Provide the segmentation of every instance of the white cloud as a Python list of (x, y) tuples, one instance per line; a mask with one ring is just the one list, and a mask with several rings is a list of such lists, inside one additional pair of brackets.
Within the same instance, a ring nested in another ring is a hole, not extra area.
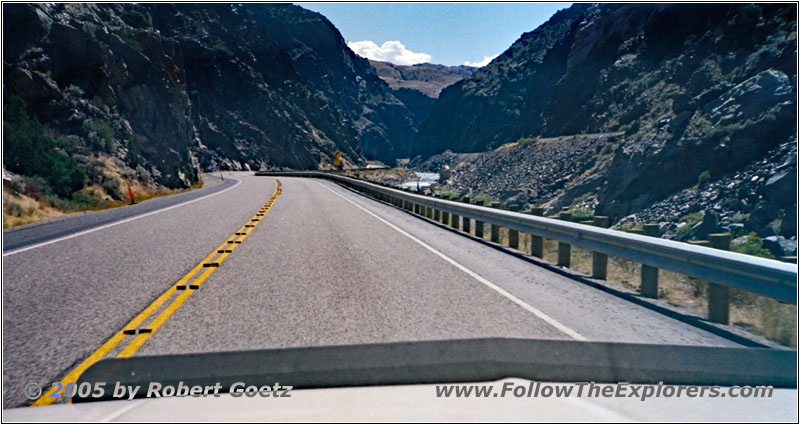
[(492, 56), (484, 56), (483, 60), (479, 62), (474, 62), (465, 61), (464, 65), (473, 67), (477, 67), (479, 68), (487, 65), (493, 60), (499, 56), (500, 55), (496, 55)]
[(412, 65), (431, 61), (432, 56), (429, 54), (408, 50), (400, 41), (386, 41), (380, 46), (371, 41), (367, 40), (363, 41), (347, 42), (348, 47), (360, 56), (373, 60), (389, 62), (400, 65)]

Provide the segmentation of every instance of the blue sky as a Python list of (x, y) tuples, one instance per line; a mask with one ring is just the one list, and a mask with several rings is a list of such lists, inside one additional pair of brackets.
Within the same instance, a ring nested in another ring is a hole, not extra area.
[(534, 29), (547, 20), (558, 10), (569, 7), (570, 3), (480, 3), (459, 4), (453, 3), (296, 3), (302, 7), (322, 13), (337, 27), (351, 48), (362, 56), (404, 64), (427, 62), (448, 65), (483, 65), (491, 58), (501, 53), (524, 33)]

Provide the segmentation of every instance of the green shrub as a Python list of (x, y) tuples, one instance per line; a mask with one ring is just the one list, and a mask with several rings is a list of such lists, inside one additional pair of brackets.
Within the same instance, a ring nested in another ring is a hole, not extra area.
[(46, 199), (52, 192), (47, 182), (43, 178), (38, 176), (30, 177), (23, 176), (23, 189), (21, 192), (28, 196), (40, 201), (46, 200)]
[(89, 138), (93, 143), (97, 149), (110, 153), (116, 150), (116, 145), (114, 141), (113, 132), (112, 128), (105, 120), (93, 119), (86, 121), (85, 126), (89, 134)]
[(493, 201), (493, 199), (490, 195), (484, 194), (475, 194), (477, 195), (472, 195), (471, 199), (475, 201), (478, 205), (487, 205)]
[[(4, 107), (3, 126), (4, 164), (9, 171), (28, 176), (37, 176), (42, 178), (53, 192), (57, 195), (67, 197), (84, 186), (86, 178), (85, 174), (77, 165), (75, 161), (60, 150), (56, 142), (46, 134), (42, 125), (34, 118), (28, 116), (24, 102), (20, 97), (12, 96)], [(41, 190), (46, 191), (46, 187)]]
[(763, 241), (754, 233), (750, 232), (736, 238), (732, 241), (730, 249), (732, 251), (749, 255), (772, 259), (774, 257), (767, 249), (763, 248)]
[(64, 202), (60, 207), (65, 210), (70, 211), (78, 211), (87, 210), (110, 205), (111, 202), (98, 197), (93, 193), (85, 191), (80, 191), (73, 194), (72, 198)]
[(126, 29), (122, 29), (119, 34), (119, 36), (124, 42), (142, 53), (143, 49), (138, 40), (135, 34), (131, 31)]
[(704, 212), (694, 212), (684, 216), (679, 219), (679, 223), (685, 223), (687, 224), (679, 228), (677, 233), (678, 239), (684, 241), (690, 239), (693, 235), (692, 228), (703, 220)]
[(698, 186), (702, 186), (710, 180), (710, 172), (709, 170), (705, 170), (698, 175)]
[(120, 185), (118, 181), (114, 178), (108, 178), (100, 185), (103, 189), (108, 195), (117, 200), (123, 199), (123, 193), (121, 189), (120, 190)]
[(135, 168), (142, 163), (142, 159), (135, 144), (131, 141), (128, 141), (127, 146), (128, 150), (125, 156), (125, 161), (133, 168)]
[(150, 27), (149, 21), (146, 16), (142, 13), (138, 11), (134, 10), (126, 10), (121, 13), (120, 17), (124, 22), (132, 27), (139, 29), (145, 29)]
[(454, 197), (452, 196), (459, 197), (461, 194), (461, 192), (450, 188), (445, 186), (443, 186), (438, 189), (437, 190), (437, 194), (442, 196), (445, 197)]
[(16, 217), (20, 217), (25, 214), (25, 210), (18, 204), (13, 202), (7, 202), (9, 203), (4, 203), (4, 209), (6, 213)]
[(572, 221), (577, 222), (584, 221), (593, 219), (594, 215), (593, 211), (586, 209), (579, 209), (578, 208), (569, 210), (572, 216)]

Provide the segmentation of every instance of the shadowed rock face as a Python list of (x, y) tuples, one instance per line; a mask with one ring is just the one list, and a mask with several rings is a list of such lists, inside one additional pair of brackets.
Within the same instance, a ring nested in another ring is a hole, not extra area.
[(392, 88), (394, 96), (402, 101), (411, 114), (414, 125), (416, 128), (429, 117), (436, 99), (444, 88), (474, 73), (478, 68), (466, 66), (448, 66), (426, 63), (409, 66), (399, 65), (385, 62), (370, 60), (369, 62), (376, 72), (378, 76)]
[[(531, 180), (553, 178), (549, 176), (528, 176), (534, 165), (556, 161), (584, 161), (583, 172), (568, 175), (555, 191), (537, 191), (541, 199), (554, 209), (571, 205), (577, 199), (584, 199), (598, 213), (618, 218), (642, 210), (671, 195), (697, 184), (699, 175), (707, 170), (713, 181), (755, 163), (781, 144), (796, 140), (796, 59), (797, 30), (795, 5), (671, 4), (578, 4), (559, 12), (536, 30), (522, 35), (508, 50), (473, 75), (443, 90), (428, 120), (422, 124), (412, 152), (426, 157), (448, 150), (456, 152), (483, 152), (523, 138), (555, 138), (562, 148), (541, 150), (534, 141), (527, 150), (536, 154), (506, 155), (506, 165), (492, 165), (493, 169), (509, 171), (508, 180), (521, 187)], [(620, 134), (600, 142), (596, 157), (587, 162), (583, 155), (553, 157), (547, 153), (569, 151), (571, 134)], [(486, 186), (485, 179), (469, 183), (467, 176), (455, 179), (466, 189)], [(782, 209), (796, 202), (796, 194), (783, 202)], [(473, 166), (475, 173), (491, 175)]]
[(245, 9), (252, 13), (262, 30), (268, 33), (282, 49), (288, 53), (296, 70), (337, 105), (352, 121), (360, 136), (362, 153), (369, 159), (376, 159), (393, 164), (395, 159), (408, 156), (416, 130), (411, 114), (403, 103), (393, 95), (392, 90), (377, 75), (367, 59), (361, 58), (349, 49), (337, 29), (321, 14), (304, 10), (292, 5), (274, 5), (267, 7), (260, 5), (244, 5)]
[(407, 152), (415, 132), (410, 113), (375, 74), (367, 61), (352, 54), (334, 27), (320, 15), (292, 5), (88, 4), (4, 4), (4, 100), (17, 95), (25, 101), (29, 111), (53, 133), (70, 141), (69, 153), (88, 157), (100, 149), (92, 143), (91, 127), (106, 123), (115, 142), (101, 148), (122, 159), (132, 150), (141, 154), (143, 165), (158, 182), (171, 187), (184, 187), (197, 180), (198, 169), (210, 166), (237, 170), (269, 167), (316, 168), (330, 166), (333, 151), (341, 150), (348, 164), (362, 164), (365, 155), (390, 162)]

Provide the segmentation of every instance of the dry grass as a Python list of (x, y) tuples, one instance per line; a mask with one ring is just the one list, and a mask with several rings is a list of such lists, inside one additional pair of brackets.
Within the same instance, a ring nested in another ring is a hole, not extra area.
[(35, 199), (23, 194), (14, 194), (4, 186), (3, 191), (3, 228), (5, 229), (21, 225), (32, 223), (39, 221), (64, 215), (64, 212), (48, 206), (44, 205)]
[[(82, 204), (78, 207), (67, 211), (53, 207), (45, 198), (39, 199), (20, 193), (13, 193), (4, 183), (3, 190), (3, 228), (7, 229), (22, 225), (34, 223), (76, 212), (95, 211), (124, 206), (131, 204), (126, 200), (115, 200), (110, 196), (98, 185), (90, 185), (80, 191), (89, 193), (99, 202), (92, 204)], [(202, 179), (197, 183), (193, 185), (188, 189), (167, 189), (162, 187), (154, 188), (137, 181), (131, 181), (131, 188), (136, 202), (141, 202), (152, 198), (180, 193), (204, 187)], [(122, 184), (121, 190), (127, 197), (127, 185)]]

